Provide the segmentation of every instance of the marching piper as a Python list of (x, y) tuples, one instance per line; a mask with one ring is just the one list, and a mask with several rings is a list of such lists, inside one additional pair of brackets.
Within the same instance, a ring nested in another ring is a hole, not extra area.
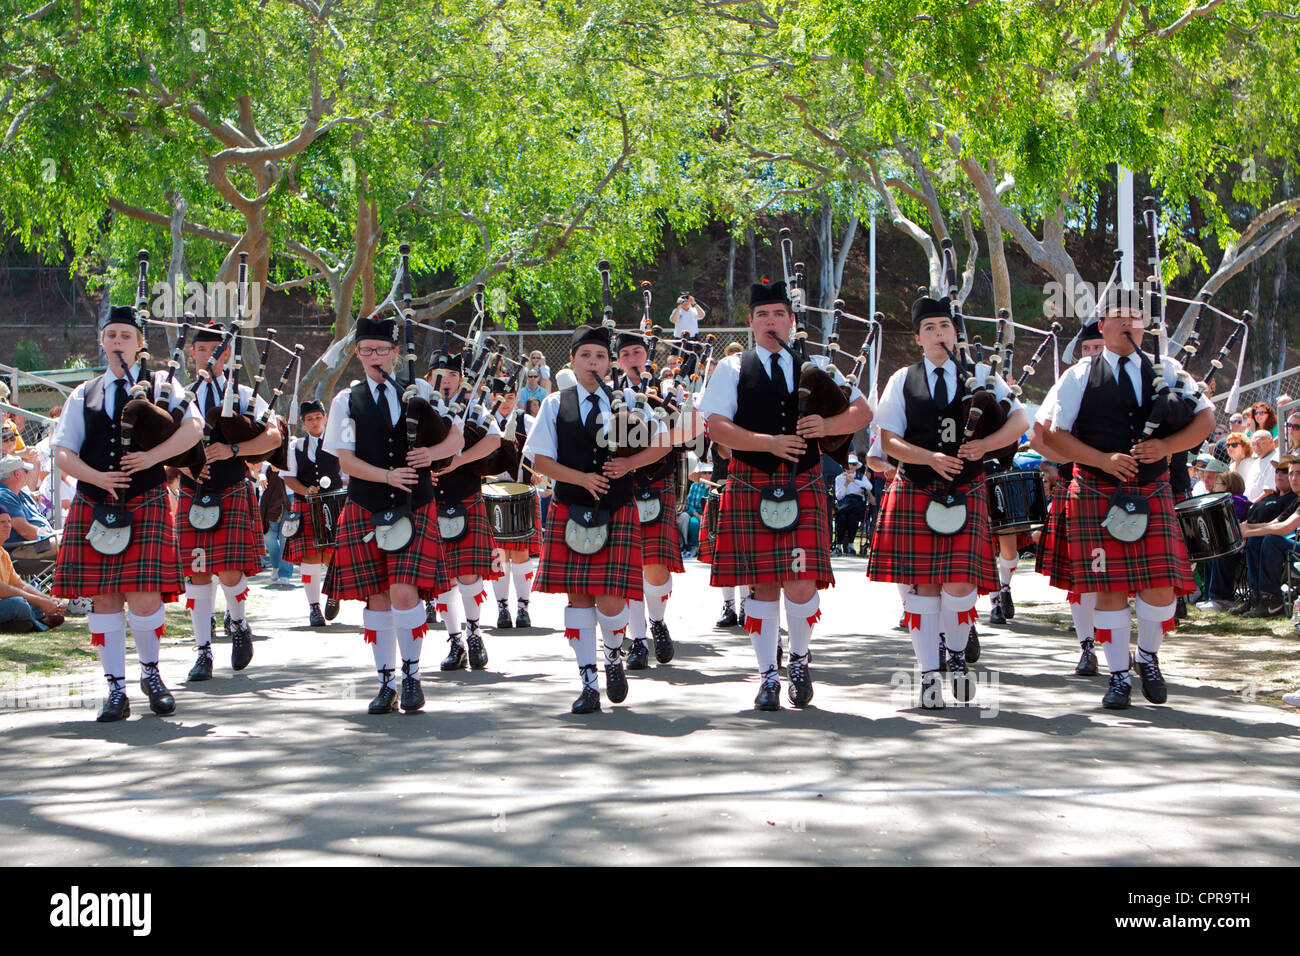
[[(628, 670), (638, 670), (647, 668), (649, 651), (646, 639), (646, 617), (647, 611), (656, 660), (662, 665), (671, 662), (675, 654), (674, 643), (664, 619), (666, 603), (672, 592), (672, 574), (684, 572), (676, 523), (677, 504), (674, 483), (681, 446), (695, 437), (701, 431), (698, 417), (692, 409), (684, 414), (673, 397), (668, 397), (662, 404), (671, 423), (662, 441), (670, 447), (668, 453), (649, 467), (634, 472), (635, 496), (641, 525), (643, 589), (645, 600), (630, 600), (629, 605), (629, 627), (633, 643), (628, 655)], [(614, 383), (618, 387), (640, 391), (651, 373), (647, 339), (638, 332), (625, 331), (617, 334), (613, 344), (617, 363), (624, 375)]]
[(964, 433), (968, 415), (962, 403), (968, 388), (951, 356), (958, 338), (948, 297), (937, 300), (923, 294), (912, 305), (911, 314), (915, 340), (923, 353), (921, 361), (895, 372), (884, 388), (876, 414), (883, 452), (901, 465), (882, 503), (867, 572), (871, 579), (912, 585), (905, 599), (905, 618), (922, 675), (921, 706), (929, 710), (944, 707), (939, 675), (941, 664), (940, 633), (947, 635), (947, 669), (952, 672), (957, 698), (970, 701), (974, 688), (967, 666), (966, 649), (978, 594), (997, 590), (986, 496), (981, 480), (984, 457), (1016, 440), (1026, 427), (1027, 417), (1005, 382), (982, 366), (975, 367), (974, 378), (983, 374), (996, 399), (1009, 399), (1011, 410), (1004, 425), (984, 439), (974, 439)]
[(339, 526), (335, 555), (326, 575), (325, 592), (341, 600), (361, 600), (367, 604), (363, 612), (364, 641), (371, 646), (381, 686), (367, 708), (371, 715), (397, 711), (399, 700), (394, 684), (399, 649), (403, 675), (399, 706), (407, 713), (421, 710), (425, 702), (418, 669), (427, 625), (422, 601), (451, 589), (451, 578), (436, 519), (431, 463), (457, 453), (465, 441), (458, 421), (438, 445), (410, 446), (401, 395), (390, 378), (397, 351), (396, 320), (362, 316), (357, 321), (354, 347), (366, 377), (339, 391), (331, 402), (323, 449), (338, 458), (342, 472), (349, 476), (348, 497)]
[[(212, 678), (211, 622), (215, 595), (214, 578), (224, 592), (230, 621), (233, 670), (243, 670), (253, 658), (253, 636), (246, 618), (246, 600), (249, 590), (248, 577), (261, 571), (264, 547), (259, 507), (245, 458), (269, 452), (280, 444), (281, 434), (277, 425), (269, 419), (262, 432), (246, 443), (222, 441), (216, 428), (205, 428), (205, 465), (198, 475), (181, 470), (181, 498), (178, 509), (178, 539), (183, 559), (188, 565), (186, 592), (198, 657), (187, 678), (194, 683)], [(224, 374), (231, 350), (219, 350), (226, 331), (215, 322), (198, 329), (190, 352), (198, 369), (210, 367), (212, 373), (194, 388), (198, 409), (205, 418), (221, 409), (228, 389), (236, 384)], [(231, 398), (231, 408), (234, 415), (251, 415), (260, 422), (267, 416), (268, 404), (247, 385), (241, 384)]]
[(1170, 455), (1198, 446), (1214, 430), (1214, 410), (1204, 395), (1198, 392), (1186, 424), (1165, 437), (1151, 437), (1159, 403), (1160, 382), (1176, 388), (1181, 367), (1173, 358), (1162, 357), (1159, 379), (1153, 361), (1138, 350), (1144, 317), (1141, 308), (1121, 302), (1109, 304), (1098, 323), (1105, 350), (1067, 370), (1043, 402), (1052, 408), (1051, 443), (1076, 464), (1066, 507), (1070, 563), (1076, 590), (1097, 593), (1094, 629), (1096, 642), (1104, 647), (1111, 682), (1102, 704), (1109, 710), (1130, 707), (1132, 684), (1130, 674), (1131, 620), (1127, 597), (1135, 593), (1138, 624), (1138, 666), (1144, 696), (1152, 703), (1165, 703), (1168, 691), (1157, 658), (1163, 635), (1175, 625), (1175, 596), (1194, 590), (1186, 547), (1176, 519), (1168, 472)]
[[(615, 457), (602, 422), (611, 423), (613, 392), (603, 382), (611, 366), (611, 334), (608, 328), (583, 325), (574, 330), (570, 343), (571, 363), (576, 382), (546, 396), (525, 446), (524, 455), (533, 459), (535, 471), (556, 481), (535, 589), (547, 593), (566, 593), (565, 636), (575, 651), (583, 689), (570, 710), (579, 715), (601, 710), (596, 664), (595, 630), (599, 621), (605, 652), (606, 691), (612, 703), (625, 701), (628, 690), (622, 648), (628, 625), (627, 601), (643, 598), (640, 522), (634, 500), (633, 470), (652, 464), (668, 452), (667, 446), (651, 444), (627, 457)], [(645, 429), (657, 435), (660, 423)]]
[[(453, 580), (450, 588), (437, 599), (446, 624), (450, 651), (439, 667), (444, 671), (472, 668), (478, 671), (487, 667), (488, 659), (479, 624), (481, 603), (487, 598), (483, 580), (493, 574), (492, 557), (493, 542), (482, 497), (478, 462), (496, 452), (501, 446), (501, 431), (496, 421), (490, 421), (482, 438), (457, 453), (450, 463), (438, 472), (435, 490), (439, 530)], [(440, 355), (434, 370), (444, 399), (450, 399), (461, 390), (463, 363), (462, 353), (450, 356)], [(462, 643), (460, 622), (464, 619), (465, 639)], [(473, 403), (478, 396), (470, 395), (469, 402)]]
[[(202, 436), (202, 422), (193, 404), (172, 435), (150, 451), (131, 450), (123, 434), (122, 413), (127, 404), (136, 369), (126, 364), (144, 344), (132, 307), (111, 307), (98, 341), (109, 360), (105, 374), (78, 385), (66, 401), (52, 439), (58, 471), (77, 481), (77, 493), (69, 509), (50, 594), (70, 598), (92, 596), (93, 608), (88, 617), (91, 638), (110, 688), (98, 721), (119, 721), (131, 714), (125, 681), (125, 642), (128, 620), (141, 667), (141, 687), (154, 714), (167, 715), (175, 711), (175, 700), (163, 680), (158, 668), (160, 644), (165, 628), (163, 603), (176, 600), (183, 581), (163, 462), (193, 446)], [(168, 373), (162, 373), (169, 382), (167, 410), (179, 407), (184, 389)], [(205, 618), (202, 629), (206, 636), (210, 624)], [(155, 375), (154, 395), (161, 383)]]
[(297, 519), (295, 529), (287, 538), (282, 556), (285, 562), (300, 565), (300, 571), (309, 608), (309, 625), (320, 628), (337, 616), (339, 605), (336, 597), (329, 596), (323, 613), (320, 604), (325, 576), (334, 551), (334, 545), (317, 546), (312, 514), (312, 497), (324, 491), (343, 491), (342, 476), (338, 459), (322, 448), (328, 418), (323, 403), (314, 398), (300, 403), (299, 418), (306, 435), (291, 443), (288, 456), (288, 467), (280, 473), (284, 483), (294, 494), (293, 517)]
[[(721, 501), (717, 537), (712, 550), (711, 583), (714, 587), (749, 586), (751, 595), (746, 606), (746, 625), (758, 662), (761, 685), (754, 704), (758, 710), (780, 710), (780, 681), (777, 657), (780, 603), (783, 592), (790, 643), (789, 699), (797, 707), (805, 707), (814, 697), (809, 665), (811, 629), (820, 616), (818, 591), (835, 583), (830, 562), (830, 533), (818, 438), (855, 433), (872, 419), (865, 397), (854, 387), (848, 409), (828, 419), (818, 414), (801, 414), (800, 371), (786, 346), (794, 329), (794, 317), (785, 282), (763, 282), (751, 287), (750, 323), (756, 347), (724, 359), (713, 373), (698, 408), (711, 438), (733, 450), (726, 492)], [(838, 385), (844, 377), (822, 357), (818, 362)]]

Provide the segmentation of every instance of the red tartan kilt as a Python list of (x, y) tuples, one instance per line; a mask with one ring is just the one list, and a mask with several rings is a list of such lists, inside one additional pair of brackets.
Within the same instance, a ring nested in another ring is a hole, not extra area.
[(660, 493), (660, 515), (656, 521), (640, 525), (642, 541), (642, 565), (666, 565), (670, 572), (684, 572), (676, 521), (677, 515), (675, 490), (670, 479), (664, 478), (651, 486)]
[(298, 534), (285, 540), (282, 556), (282, 560), (290, 564), (301, 564), (308, 554), (323, 553), (327, 564), (334, 549), (334, 545), (320, 547), (315, 544), (310, 503), (302, 498), (296, 498), (292, 512), (300, 516), (300, 526)]
[(350, 499), (344, 507), (339, 523), (336, 549), (328, 570), (324, 586), (325, 593), (339, 600), (365, 600), (373, 595), (386, 593), (393, 584), (408, 584), (416, 586), (422, 599), (429, 600), (450, 589), (453, 583), (438, 530), (434, 503), (429, 503), (413, 513), (413, 540), (404, 550), (394, 553), (381, 551), (373, 540), (362, 540), (371, 529), (370, 514)]
[(174, 522), (169, 505), (167, 487), (163, 485), (140, 496), (126, 505), (133, 515), (132, 541), (122, 554), (110, 557), (97, 553), (85, 538), (93, 521), (92, 503), (81, 494), (76, 495), (68, 512), (51, 587), (51, 595), (72, 598), (139, 592), (162, 594), (164, 601), (175, 601), (184, 587)]
[[(1065, 519), (1068, 530), (1068, 561), (1073, 573), (1071, 589), (1082, 593), (1113, 591), (1137, 592), (1146, 589), (1172, 587), (1178, 594), (1188, 594), (1195, 590), (1185, 542), (1175, 513), (1173, 496), (1167, 482), (1151, 483), (1130, 491), (1148, 502), (1151, 508), (1147, 530), (1143, 538), (1131, 545), (1115, 540), (1100, 526), (1116, 482), (1087, 476), (1074, 479), (1070, 486)], [(1104, 570), (1093, 568), (1100, 548), (1105, 557)]]
[[(177, 520), (181, 559), (187, 574), (214, 573), (225, 570), (239, 571), (250, 576), (262, 571), (261, 557), (264, 551), (263, 532), (257, 504), (250, 481), (244, 480), (225, 490), (222, 499), (222, 517), (217, 527), (209, 531), (197, 531), (189, 523), (188, 512), (193, 500), (193, 491), (182, 488)], [(196, 549), (202, 549), (202, 555), (196, 555)]]
[(1042, 530), (1035, 560), (1035, 570), (1045, 575), (1053, 586), (1068, 591), (1073, 590), (1068, 551), (1068, 538), (1065, 532), (1065, 520), (1064, 516), (1069, 483), (1059, 479), (1054, 483), (1047, 519)]
[(563, 537), (570, 507), (555, 499), (550, 506), (542, 553), (534, 590), (546, 593), (570, 593), (619, 596), (632, 600), (643, 600), (643, 588), (640, 527), (635, 504), (630, 502), (611, 513), (609, 535), (606, 545), (598, 552), (589, 556), (577, 554), (569, 549)]
[(721, 498), (716, 539), (712, 543), (710, 585), (716, 587), (812, 580), (820, 590), (835, 584), (829, 554), (830, 536), (826, 491), (819, 465), (799, 475), (794, 483), (798, 489), (800, 516), (795, 529), (785, 533), (775, 533), (763, 525), (759, 516), (760, 493), (748, 486), (760, 488), (776, 484), (790, 485), (794, 467), (793, 463), (783, 462), (774, 474), (770, 475), (738, 459), (733, 459), (725, 491)]
[(931, 499), (927, 493), (909, 480), (900, 472), (884, 495), (866, 574), (872, 580), (911, 584), (974, 583), (980, 593), (990, 593), (1000, 588), (994, 558), (993, 539), (989, 530), (987, 496), (983, 483), (958, 486), (967, 496), (968, 519), (965, 528), (957, 535), (945, 536), (931, 532), (925, 521), (925, 511)]
[(492, 537), (485, 507), (481, 495), (477, 493), (459, 502), (467, 511), (467, 529), (463, 537), (454, 542), (445, 539), (441, 541), (448, 565), (448, 573), (452, 576), (474, 576), (493, 579), (492, 551), (497, 545)]

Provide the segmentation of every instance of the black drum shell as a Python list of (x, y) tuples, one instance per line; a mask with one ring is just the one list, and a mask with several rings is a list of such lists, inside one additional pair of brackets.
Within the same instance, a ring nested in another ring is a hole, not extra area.
[(1244, 542), (1232, 495), (1221, 492), (1192, 497), (1176, 505), (1175, 510), (1191, 562), (1207, 561), (1228, 556), (1244, 549)]
[(991, 475), (986, 479), (985, 486), (988, 499), (990, 529), (996, 535), (1021, 533), (1043, 525), (1046, 521), (1047, 507), (1046, 491), (1041, 471), (1012, 469)]

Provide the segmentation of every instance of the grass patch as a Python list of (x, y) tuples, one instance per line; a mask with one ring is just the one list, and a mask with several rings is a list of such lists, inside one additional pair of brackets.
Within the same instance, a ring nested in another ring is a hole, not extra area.
[[(23, 673), (50, 675), (82, 669), (97, 663), (97, 655), (91, 645), (87, 618), (83, 617), (69, 617), (63, 626), (49, 631), (18, 634), (0, 634), (0, 675), (17, 675)], [(167, 605), (165, 620), (168, 636), (165, 643), (189, 643), (191, 626), (189, 614), (181, 604)], [(133, 647), (128, 630), (128, 647)]]

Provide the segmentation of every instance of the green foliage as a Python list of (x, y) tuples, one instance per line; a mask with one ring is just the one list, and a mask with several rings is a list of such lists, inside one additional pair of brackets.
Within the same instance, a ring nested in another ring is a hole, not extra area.
[(44, 350), (39, 342), (29, 337), (24, 337), (16, 343), (13, 354), (13, 363), (16, 368), (25, 371), (34, 371), (46, 368), (46, 358)]

